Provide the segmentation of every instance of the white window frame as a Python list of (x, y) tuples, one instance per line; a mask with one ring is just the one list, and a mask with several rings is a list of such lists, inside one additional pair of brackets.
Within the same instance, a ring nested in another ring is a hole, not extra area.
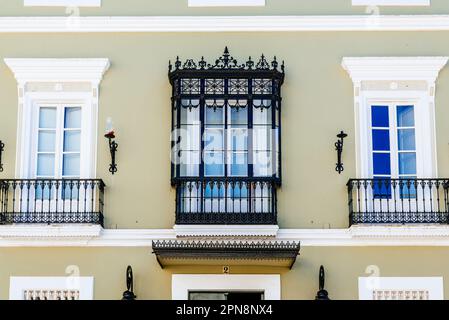
[(94, 296), (94, 277), (75, 277), (72, 276), (68, 277), (10, 277), (9, 300), (24, 300), (24, 290), (79, 290), (79, 300), (93, 300)]
[[(31, 172), (34, 166), (29, 162), (34, 160), (32, 155), (36, 153), (36, 144), (33, 135), (34, 124), (36, 120), (38, 105), (47, 103), (52, 104), (80, 104), (82, 108), (82, 128), (81, 151), (82, 155), (80, 175), (81, 179), (96, 178), (97, 140), (99, 92), (99, 85), (104, 74), (109, 69), (109, 59), (12, 59), (6, 58), (5, 62), (14, 73), (18, 84), (18, 115), (16, 161), (15, 176), (20, 179), (32, 178), (35, 172)], [(45, 83), (53, 83), (57, 90), (36, 92), (28, 89), (30, 83), (34, 84)], [(88, 90), (71, 92), (62, 90), (65, 84), (69, 85), (75, 83), (88, 84)]]
[(352, 0), (352, 5), (355, 6), (430, 6), (430, 0)]
[(260, 6), (265, 6), (265, 0), (188, 0), (188, 6), (191, 7), (238, 7), (245, 6), (249, 7)]
[(172, 300), (188, 300), (189, 296), (189, 292), (196, 291), (263, 291), (265, 300), (281, 300), (281, 288), (280, 275), (245, 275), (241, 274), (237, 275), (222, 275), (200, 274), (174, 274), (172, 277)]
[(24, 0), (24, 6), (27, 7), (41, 6), (48, 7), (62, 7), (60, 6), (67, 7), (101, 7), (101, 0)]
[(429, 292), (429, 300), (444, 300), (443, 277), (359, 277), (358, 280), (359, 296), (359, 300), (373, 300), (373, 290), (425, 290)]
[[(369, 117), (370, 106), (374, 101), (407, 102), (415, 102), (415, 121), (421, 122), (416, 126), (416, 149), (422, 158), (417, 160), (417, 167), (421, 162), (421, 167), (416, 170), (425, 178), (434, 178), (438, 176), (437, 167), (436, 133), (435, 122), (435, 98), (436, 80), (439, 72), (447, 63), (449, 57), (344, 57), (342, 63), (343, 68), (349, 73), (354, 84), (355, 141), (356, 145), (356, 173), (358, 178), (371, 178), (372, 169), (370, 132)], [(426, 88), (419, 90), (404, 90), (394, 89), (397, 82), (420, 81), (425, 84)], [(390, 91), (369, 89), (363, 89), (364, 81), (375, 81), (394, 88)]]

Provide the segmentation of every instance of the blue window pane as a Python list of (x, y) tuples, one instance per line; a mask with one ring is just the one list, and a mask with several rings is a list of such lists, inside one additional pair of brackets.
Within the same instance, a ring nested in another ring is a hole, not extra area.
[(63, 157), (63, 176), (78, 176), (80, 173), (80, 155), (78, 154), (65, 154)]
[(375, 174), (386, 175), (390, 175), (391, 173), (390, 154), (388, 153), (373, 153), (373, 173)]
[(205, 118), (205, 123), (208, 125), (223, 125), (224, 123), (224, 109), (222, 108), (216, 108), (206, 107), (205, 110), (206, 115)]
[(232, 156), (230, 168), (230, 175), (233, 176), (246, 176), (247, 174), (247, 154), (245, 153), (233, 153)]
[(38, 152), (54, 152), (55, 150), (55, 131), (44, 131), (40, 130), (38, 134)]
[(400, 194), (401, 199), (415, 199), (417, 195), (416, 190), (416, 178), (412, 177), (401, 177), (401, 178), (398, 185)]
[(82, 187), (75, 181), (69, 180), (67, 180), (63, 182), (62, 187), (62, 195), (64, 200), (77, 199), (79, 199), (80, 196), (83, 191)]
[(39, 127), (42, 128), (56, 128), (56, 108), (50, 107), (41, 107), (39, 111)]
[(372, 126), (373, 127), (389, 127), (389, 119), (388, 106), (372, 106), (371, 114)]
[(54, 175), (55, 173), (54, 166), (55, 168), (55, 155), (53, 154), (38, 154), (37, 165), (37, 176), (43, 176), (50, 177)]
[(414, 106), (397, 106), (397, 126), (400, 127), (414, 126), (415, 122), (414, 121)]
[(208, 176), (223, 176), (224, 174), (224, 169), (223, 152), (215, 152), (211, 153), (205, 153), (204, 156), (204, 165), (205, 175)]
[(374, 177), (373, 180), (373, 185), (372, 187), (373, 191), (373, 195), (375, 199), (386, 199), (391, 198), (392, 193), (391, 190), (391, 179), (387, 177)]
[(230, 121), (232, 125), (246, 125), (247, 123), (248, 116), (247, 111), (248, 113), (248, 108), (229, 108), (230, 115)]
[(223, 150), (224, 138), (223, 140), (224, 134), (224, 130), (222, 129), (205, 129), (204, 138), (204, 149), (208, 151), (214, 151)]
[(372, 129), (373, 150), (376, 151), (389, 151), (390, 149), (390, 143), (389, 130), (382, 130), (374, 129), (373, 131)]
[(232, 198), (247, 198), (248, 196), (248, 189), (246, 184), (242, 183), (235, 183), (234, 186), (230, 186), (229, 191), (231, 199)]
[(64, 134), (64, 151), (67, 152), (79, 152), (80, 150), (80, 140), (81, 132), (77, 130), (78, 131), (65, 131)]
[(399, 153), (399, 174), (408, 174), (412, 175), (416, 174), (416, 153), (412, 152), (414, 153)]
[(50, 181), (42, 180), (38, 180), (36, 183), (35, 195), (35, 199), (40, 200), (49, 200), (50, 198), (54, 198), (54, 194), (56, 187), (57, 186), (51, 185)]
[(66, 109), (65, 107), (64, 124), (64, 128), (81, 128), (81, 108), (79, 107), (67, 107)]
[(212, 185), (208, 183), (206, 186), (204, 193), (204, 197), (207, 198), (223, 198), (225, 194), (225, 188), (224, 184), (220, 183), (213, 183)]
[(399, 150), (414, 150), (416, 149), (415, 142), (415, 129), (398, 129), (398, 146)]

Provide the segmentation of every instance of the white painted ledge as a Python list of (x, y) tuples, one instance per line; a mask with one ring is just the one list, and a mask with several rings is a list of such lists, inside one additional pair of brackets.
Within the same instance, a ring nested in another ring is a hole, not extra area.
[(234, 236), (241, 237), (245, 236), (262, 237), (275, 237), (279, 229), (278, 225), (175, 225), (173, 228), (177, 237), (207, 237), (222, 236), (227, 237)]
[(0, 33), (24, 33), (47, 32), (56, 33), (79, 32), (282, 32), (303, 31), (307, 32), (314, 31), (440, 31), (449, 30), (449, 15), (370, 15), (334, 15), (312, 16), (294, 16), (290, 15), (278, 16), (97, 16), (65, 17), (61, 16), (49, 17), (0, 17)]
[(42, 224), (38, 224), (34, 225), (30, 224), (18, 224), (16, 225), (10, 225), (0, 226), (0, 241), (9, 238), (21, 238), (25, 239), (32, 238), (52, 238), (56, 241), (67, 238), (87, 238), (98, 237), (101, 235), (102, 229), (101, 225), (69, 224), (56, 224), (52, 225)]
[[(99, 226), (25, 226), (15, 225), (13, 226), (0, 226), (0, 247), (151, 247), (153, 240), (177, 240), (175, 229), (101, 229), (99, 234), (94, 228)], [(276, 237), (268, 240), (287, 241), (300, 241), (302, 247), (306, 246), (319, 247), (399, 246), (449, 246), (449, 225), (412, 225), (406, 226), (372, 225), (354, 226), (348, 229), (279, 229)], [(243, 237), (236, 236), (221, 240), (230, 241)], [(262, 237), (254, 236), (255, 240)], [(199, 238), (207, 238), (207, 235)]]

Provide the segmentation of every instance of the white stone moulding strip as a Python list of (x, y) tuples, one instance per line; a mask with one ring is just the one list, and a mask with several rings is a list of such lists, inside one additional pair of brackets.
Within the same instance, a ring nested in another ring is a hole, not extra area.
[(279, 229), (278, 225), (228, 225), (224, 227), (220, 225), (175, 225), (173, 228), (177, 237), (181, 237), (210, 236), (210, 237), (217, 236), (248, 236), (271, 237), (275, 237)]
[[(14, 225), (12, 226), (0, 226), (0, 247), (117, 247), (151, 247), (153, 240), (172, 240), (177, 239), (174, 229), (101, 229), (98, 235), (92, 226), (20, 226)], [(353, 226), (348, 229), (279, 229), (276, 237), (268, 240), (287, 241), (300, 241), (302, 247), (307, 246), (333, 246), (337, 247), (366, 246), (449, 246), (449, 226), (420, 225), (416, 226)], [(227, 239), (223, 237), (223, 241), (232, 241), (238, 237)], [(208, 241), (207, 236), (196, 238)], [(51, 229), (55, 227), (57, 231)]]
[(92, 16), (70, 17), (59, 16), (45, 17), (32, 16), (26, 17), (0, 17), (0, 33), (39, 33), (46, 32), (55, 33), (78, 32), (269, 32), (316, 31), (440, 31), (449, 30), (449, 14), (441, 15), (341, 15), (307, 16), (278, 15), (274, 16)]

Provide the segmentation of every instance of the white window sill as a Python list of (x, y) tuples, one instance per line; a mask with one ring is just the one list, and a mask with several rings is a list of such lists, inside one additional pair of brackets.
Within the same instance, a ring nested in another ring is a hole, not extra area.
[(56, 224), (52, 225), (36, 224), (16, 224), (10, 225), (0, 226), (0, 239), (5, 238), (88, 238), (99, 237), (101, 234), (103, 229), (100, 225), (78, 224)]
[(188, 0), (188, 6), (191, 7), (237, 7), (248, 6), (252, 7), (257, 6), (265, 6), (265, 0)]
[(355, 6), (430, 6), (430, 0), (352, 0), (352, 5)]
[(173, 229), (175, 233), (176, 237), (199, 237), (204, 236), (208, 237), (219, 236), (244, 236), (267, 237), (276, 237), (277, 233), (279, 229), (278, 225), (175, 225)]
[(24, 0), (24, 6), (27, 7), (41, 6), (46, 7), (97, 7), (101, 7), (101, 0)]

